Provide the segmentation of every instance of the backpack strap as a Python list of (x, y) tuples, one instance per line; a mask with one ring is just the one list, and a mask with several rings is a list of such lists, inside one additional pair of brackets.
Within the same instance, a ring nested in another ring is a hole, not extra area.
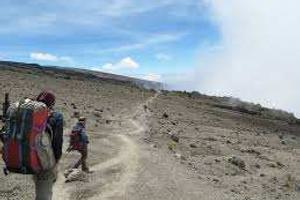
[(54, 139), (54, 135), (55, 133), (51, 124), (51, 123), (48, 122), (53, 118), (54, 118), (53, 112), (54, 113), (51, 109), (49, 109), (49, 113), (48, 120), (46, 126), (45, 133), (46, 131), (49, 135), (52, 143)]
[[(25, 107), (25, 108), (21, 106), (24, 105), (27, 101), (28, 103), (28, 99), (24, 98), (22, 98), (19, 102), (17, 109), (17, 125), (18, 123), (17, 131), (17, 135), (14, 136), (19, 140), (23, 140), (26, 130), (31, 123), (30, 121), (26, 120), (27, 118), (28, 120), (28, 115), (29, 115), (33, 114), (27, 111), (29, 111), (28, 108)], [(21, 112), (22, 110), (22, 114), (21, 116)]]
[(44, 131), (48, 134), (49, 134), (51, 141), (52, 142), (54, 138), (54, 133), (52, 128), (50, 124), (48, 122), (46, 126), (46, 131)]

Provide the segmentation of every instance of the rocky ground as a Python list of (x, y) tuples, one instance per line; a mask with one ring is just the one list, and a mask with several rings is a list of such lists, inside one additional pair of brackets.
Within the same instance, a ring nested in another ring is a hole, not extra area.
[[(288, 199), (295, 200), (300, 199), (300, 174), (298, 169), (300, 165), (300, 122), (285, 113), (270, 111), (257, 106), (253, 109), (236, 107), (225, 103), (224, 99), (186, 93), (167, 92), (157, 93), (153, 91), (141, 89), (123, 82), (92, 78), (88, 76), (73, 74), (48, 73), (12, 68), (0, 69), (0, 95), (10, 91), (12, 102), (24, 96), (33, 97), (43, 89), (51, 89), (56, 93), (57, 97), (56, 109), (64, 114), (65, 122), (65, 134), (67, 134), (79, 115), (85, 115), (88, 119), (88, 131), (91, 143), (89, 147), (89, 163), (94, 173), (90, 174), (78, 173), (74, 181), (66, 183), (62, 173), (80, 156), (75, 152), (64, 154), (59, 167), (59, 176), (54, 188), (54, 199), (128, 199), (132, 200), (149, 199), (174, 199), (233, 200)], [(31, 176), (25, 176), (13, 174), (6, 176), (0, 173), (0, 199), (34, 199), (34, 189)], [(68, 137), (65, 137), (64, 150), (67, 146)]]
[(230, 196), (226, 199), (300, 199), (300, 126), (296, 123), (292, 124), (287, 121), (271, 119), (257, 115), (253, 115), (233, 110), (224, 109), (215, 106), (215, 99), (211, 97), (198, 97), (194, 98), (187, 94), (184, 95), (172, 92), (166, 92), (158, 97), (148, 109), (151, 113), (147, 138), (157, 148), (168, 152), (176, 157), (179, 162), (188, 169), (194, 171), (198, 177), (200, 182), (204, 182), (216, 190), (223, 190), (225, 194)]

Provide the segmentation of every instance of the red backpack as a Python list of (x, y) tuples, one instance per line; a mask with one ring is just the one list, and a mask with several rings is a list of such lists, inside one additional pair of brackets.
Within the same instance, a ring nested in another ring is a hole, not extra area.
[(70, 145), (69, 143), (70, 150), (78, 150), (78, 151), (82, 150), (82, 145), (83, 147), (82, 143), (81, 130), (79, 127), (75, 126), (74, 128), (73, 126), (72, 132), (70, 134)]
[(3, 149), (3, 158), (7, 171), (24, 174), (36, 174), (46, 170), (52, 169), (55, 165), (55, 159), (52, 147), (51, 138), (50, 134), (45, 132), (49, 113), (47, 106), (43, 103), (27, 99), (11, 105), (8, 109), (3, 141), (4, 142)]

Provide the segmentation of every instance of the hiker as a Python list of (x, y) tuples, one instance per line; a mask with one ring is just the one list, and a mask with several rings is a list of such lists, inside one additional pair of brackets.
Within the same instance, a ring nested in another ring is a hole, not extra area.
[(87, 147), (89, 142), (88, 137), (86, 131), (86, 118), (84, 117), (80, 117), (78, 120), (78, 121), (74, 127), (73, 128), (70, 137), (70, 145), (68, 149), (68, 151), (70, 151), (74, 150), (78, 151), (81, 155), (80, 159), (73, 165), (72, 169), (76, 169), (81, 165), (82, 172), (83, 171), (88, 173), (90, 172), (88, 167), (87, 164), (88, 149)]
[(21, 174), (33, 174), (33, 178), (35, 185), (36, 200), (52, 200), (52, 189), (57, 177), (57, 166), (62, 154), (63, 132), (63, 118), (62, 114), (53, 110), (53, 107), (55, 103), (55, 96), (51, 92), (43, 91), (34, 100), (28, 99), (23, 99), (10, 106), (7, 112), (7, 118), (3, 134), (3, 141), (4, 145), (3, 152), (3, 158), (6, 166), (5, 171), (13, 172)]

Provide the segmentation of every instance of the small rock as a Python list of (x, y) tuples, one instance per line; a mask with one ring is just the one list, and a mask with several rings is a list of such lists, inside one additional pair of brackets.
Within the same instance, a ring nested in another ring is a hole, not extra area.
[(103, 109), (97, 109), (96, 107), (95, 111), (103, 113)]
[(216, 164), (217, 163), (218, 163), (222, 162), (218, 159), (215, 159)]
[(94, 111), (96, 112), (93, 112), (94, 116), (98, 118), (101, 118), (102, 117), (101, 113), (97, 112), (99, 111)]
[(233, 193), (239, 193), (234, 189), (229, 190)]
[(265, 177), (266, 175), (262, 173), (261, 172), (260, 177)]
[(80, 112), (76, 111), (72, 113), (74, 114), (73, 115), (75, 118), (79, 118), (80, 116)]
[(111, 124), (112, 122), (112, 120), (106, 120), (106, 124)]
[(173, 134), (172, 133), (171, 138), (172, 140), (177, 143), (179, 142), (179, 137)]
[(281, 163), (282, 162), (277, 161), (276, 163), (278, 167), (280, 167), (281, 168), (285, 166)]
[(169, 116), (166, 112), (163, 114), (163, 118), (168, 118)]
[(175, 152), (175, 157), (181, 159), (182, 156), (180, 155), (182, 154), (176, 153)]
[(77, 109), (77, 106), (73, 103), (71, 103), (71, 105), (73, 109)]
[(261, 153), (253, 149), (249, 148), (250, 149), (242, 149), (241, 152), (244, 152), (252, 154), (256, 154), (257, 156), (261, 155)]
[(191, 146), (189, 147), (193, 148), (197, 148), (197, 145), (194, 143), (193, 143), (189, 145)]
[(215, 182), (219, 182), (219, 179), (214, 178), (212, 181)]
[(210, 141), (217, 141), (217, 139), (213, 137), (208, 137), (206, 138), (205, 139), (205, 140)]
[(226, 142), (227, 144), (231, 144), (233, 143), (229, 140), (227, 140)]
[(279, 135), (278, 137), (282, 140), (283, 139), (283, 135)]
[(232, 164), (237, 166), (241, 169), (245, 170), (246, 165), (244, 161), (240, 158), (235, 156), (234, 156), (230, 158), (229, 159), (228, 161)]
[(151, 147), (153, 148), (157, 148), (157, 145), (156, 144), (152, 144)]
[(255, 164), (255, 166), (258, 170), (259, 169), (262, 167), (258, 164)]
[(276, 168), (277, 165), (273, 163), (269, 163), (268, 166), (272, 168)]
[(280, 143), (284, 145), (286, 145), (286, 141), (285, 140), (281, 140), (281, 142)]
[(145, 105), (143, 107), (145, 112), (146, 110), (147, 112), (148, 107), (149, 106)]
[(181, 155), (181, 160), (186, 161), (187, 159), (185, 156)]

